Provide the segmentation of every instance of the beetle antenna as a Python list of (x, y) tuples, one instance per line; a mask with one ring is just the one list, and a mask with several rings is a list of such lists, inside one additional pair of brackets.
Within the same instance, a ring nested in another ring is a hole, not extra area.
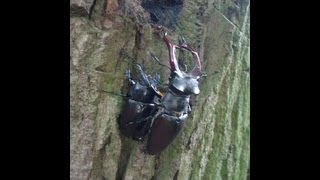
[[(124, 56), (125, 57), (121, 60), (128, 62), (129, 63), (131, 63), (137, 66), (138, 68), (138, 72), (139, 70), (141, 74), (142, 68), (143, 66), (140, 64), (133, 61), (136, 60), (132, 57), (122, 48), (120, 51), (120, 56)], [(126, 60), (125, 58), (130, 59), (128, 60), (132, 60), (130, 61)], [(142, 74), (144, 74), (143, 72)]]
[(170, 67), (166, 65), (161, 63), (160, 61), (153, 53), (149, 52), (149, 53), (156, 62), (158, 62), (158, 64), (167, 68), (171, 70), (171, 68)]
[(98, 92), (101, 92), (115, 95), (123, 97), (129, 98), (130, 96), (123, 94), (109, 91), (105, 91), (105, 90), (98, 89)]
[[(131, 63), (135, 63), (132, 61), (136, 60), (130, 56), (124, 49), (123, 47), (122, 50), (121, 48), (119, 55), (120, 53), (120, 58), (121, 56), (126, 57), (121, 60)], [(125, 58), (132, 60), (131, 61), (125, 60)]]

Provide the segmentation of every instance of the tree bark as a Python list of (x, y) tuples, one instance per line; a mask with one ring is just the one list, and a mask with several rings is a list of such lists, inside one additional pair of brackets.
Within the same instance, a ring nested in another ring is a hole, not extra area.
[[(71, 79), (70, 86), (71, 97), (70, 102), (70, 178), (74, 180), (151, 179), (211, 179), (215, 180), (224, 179), (238, 179), (243, 180), (248, 178), (250, 146), (250, 87), (250, 32), (250, 0), (186, 0), (182, 1), (154, 0), (93, 0), (91, 1), (75, 1), (70, 4), (71, 13), (70, 22), (70, 75)], [(192, 111), (182, 130), (172, 144), (160, 154), (155, 156), (148, 155), (143, 153), (144, 144), (125, 137), (118, 130), (117, 119), (122, 107), (124, 100), (121, 96), (102, 92), (100, 90), (118, 93), (126, 93), (124, 74), (125, 69), (134, 67), (127, 61), (134, 61), (142, 64), (149, 75), (160, 71), (162, 83), (166, 83), (169, 75), (167, 70), (153, 62), (149, 52), (154, 53), (163, 63), (167, 63), (168, 53), (165, 45), (150, 25), (150, 21), (157, 22), (170, 29), (168, 37), (177, 44), (180, 34), (199, 51), (203, 69), (208, 75), (201, 80), (200, 93), (197, 97), (192, 97)], [(129, 54), (133, 59), (129, 60), (121, 56), (120, 49)], [(82, 13), (77, 13), (79, 9), (83, 9)]]

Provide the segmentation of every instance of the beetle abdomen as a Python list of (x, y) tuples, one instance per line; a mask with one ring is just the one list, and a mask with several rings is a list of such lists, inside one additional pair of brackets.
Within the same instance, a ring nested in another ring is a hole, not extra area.
[(120, 115), (119, 120), (119, 128), (122, 133), (126, 136), (132, 138), (136, 140), (139, 140), (144, 137), (147, 133), (150, 127), (151, 119), (150, 114), (152, 114), (155, 112), (155, 108), (153, 106), (145, 105), (133, 100), (129, 99), (126, 103), (124, 110)]
[(150, 154), (156, 154), (160, 152), (166, 148), (175, 138), (178, 134), (182, 128), (187, 117), (187, 114), (183, 115), (185, 116), (178, 117), (166, 114), (162, 114), (157, 117), (156, 117), (152, 126), (150, 132), (147, 145), (147, 152)]

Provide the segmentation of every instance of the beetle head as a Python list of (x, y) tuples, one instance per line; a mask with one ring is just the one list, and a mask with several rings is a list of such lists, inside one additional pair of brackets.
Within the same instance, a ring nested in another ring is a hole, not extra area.
[[(179, 46), (177, 46), (171, 43), (167, 38), (165, 33), (163, 37), (163, 40), (166, 44), (168, 48), (169, 52), (169, 60), (172, 73), (170, 83), (173, 88), (183, 94), (198, 94), (200, 93), (199, 84), (198, 82), (200, 78), (201, 72), (201, 66), (200, 59), (198, 54), (189, 44), (185, 43)], [(195, 66), (194, 67), (190, 72), (186, 73), (180, 70), (179, 67), (177, 60), (175, 56), (175, 52), (176, 48), (184, 49), (191, 52), (194, 58), (194, 62)]]
[(175, 71), (171, 77), (171, 81), (170, 82), (171, 88), (173, 88), (178, 91), (182, 94), (190, 95), (191, 94), (196, 94), (196, 95), (200, 93), (199, 84), (199, 78), (192, 75), (193, 74), (185, 73), (180, 71), (180, 73), (176, 72)]

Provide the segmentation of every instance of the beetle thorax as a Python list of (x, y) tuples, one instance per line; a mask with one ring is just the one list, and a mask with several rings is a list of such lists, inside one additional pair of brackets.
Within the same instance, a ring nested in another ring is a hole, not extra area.
[(186, 107), (187, 109), (189, 105), (190, 96), (178, 96), (173, 92), (169, 90), (162, 99), (162, 103), (167, 111), (172, 112), (182, 112), (186, 111)]
[(152, 89), (142, 85), (138, 82), (132, 87), (132, 90), (130, 91), (130, 95), (133, 100), (143, 102), (143, 103), (150, 102), (150, 101), (153, 97), (156, 94), (154, 94)]
[(198, 80), (199, 78), (183, 72), (179, 72), (179, 73), (174, 72), (171, 77), (170, 82), (170, 89), (179, 95), (187, 95), (196, 94), (196, 95), (200, 93), (199, 85)]

